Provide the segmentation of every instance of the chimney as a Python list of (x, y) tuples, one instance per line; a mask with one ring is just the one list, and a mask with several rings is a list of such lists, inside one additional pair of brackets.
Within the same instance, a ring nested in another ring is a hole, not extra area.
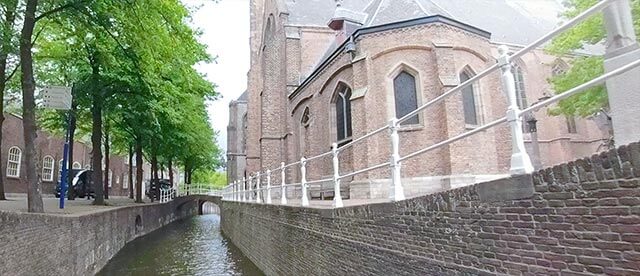
[(336, 9), (334, 15), (328, 23), (329, 28), (337, 32), (336, 35), (336, 44), (339, 45), (343, 43), (346, 39), (358, 29), (363, 26), (367, 15), (364, 13), (359, 12), (350, 10), (346, 8), (342, 7), (341, 0), (337, 0)]

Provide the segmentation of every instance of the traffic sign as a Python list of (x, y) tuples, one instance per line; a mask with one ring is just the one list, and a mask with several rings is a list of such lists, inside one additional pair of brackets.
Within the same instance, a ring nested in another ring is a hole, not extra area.
[(72, 96), (70, 87), (58, 86), (45, 86), (42, 92), (43, 104), (45, 108), (50, 108), (54, 109), (67, 110), (71, 109)]

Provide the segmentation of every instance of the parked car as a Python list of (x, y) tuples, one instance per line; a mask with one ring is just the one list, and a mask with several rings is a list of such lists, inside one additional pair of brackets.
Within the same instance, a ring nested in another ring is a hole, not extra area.
[[(87, 199), (95, 198), (95, 191), (93, 186), (92, 175), (92, 170), (82, 169), (73, 169), (68, 172), (73, 175), (73, 179), (70, 187), (73, 187), (75, 197), (80, 197), (82, 198), (87, 197)], [(58, 198), (60, 197), (61, 189), (61, 185), (60, 181), (57, 182), (55, 193), (55, 197)]]
[[(145, 187), (146, 187), (146, 191), (145, 193), (148, 198), (151, 198), (155, 191), (156, 183), (160, 182), (160, 190), (166, 191), (172, 189), (172, 185), (169, 179), (160, 179), (156, 181), (147, 181)], [(171, 193), (171, 198), (175, 198), (176, 195), (174, 190)], [(155, 197), (158, 198), (158, 196)]]

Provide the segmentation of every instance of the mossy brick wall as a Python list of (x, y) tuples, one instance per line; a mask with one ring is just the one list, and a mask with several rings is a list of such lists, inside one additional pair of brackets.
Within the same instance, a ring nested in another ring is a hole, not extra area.
[(539, 171), (531, 175), (484, 183), (394, 203), (375, 204), (334, 209), (321, 209), (234, 202), (225, 202), (222, 207), (222, 229), (226, 236), (267, 275), (489, 275), (500, 274), (523, 275), (640, 275), (640, 145), (632, 144), (607, 152)]
[[(197, 214), (198, 201), (184, 199), (162, 204), (152, 204), (124, 207), (97, 213), (73, 216), (65, 215), (39, 214), (8, 212), (0, 211), (0, 275), (6, 276), (13, 275), (92, 275), (98, 272), (127, 242), (153, 231), (176, 220)], [(140, 223), (136, 226), (136, 219), (140, 215)]]

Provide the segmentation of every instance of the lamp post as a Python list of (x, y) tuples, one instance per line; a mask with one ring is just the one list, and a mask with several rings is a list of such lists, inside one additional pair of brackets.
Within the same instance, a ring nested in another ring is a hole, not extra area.
[[(530, 135), (531, 143), (531, 152), (530, 156), (532, 157), (532, 164), (535, 170), (541, 169), (542, 163), (541, 165), (539, 144), (537, 130), (537, 120), (533, 112), (531, 112), (524, 115), (524, 117), (526, 124), (527, 131)], [(543, 97), (539, 98), (537, 102), (530, 104), (534, 105), (542, 101), (546, 100), (550, 98), (545, 92)]]

